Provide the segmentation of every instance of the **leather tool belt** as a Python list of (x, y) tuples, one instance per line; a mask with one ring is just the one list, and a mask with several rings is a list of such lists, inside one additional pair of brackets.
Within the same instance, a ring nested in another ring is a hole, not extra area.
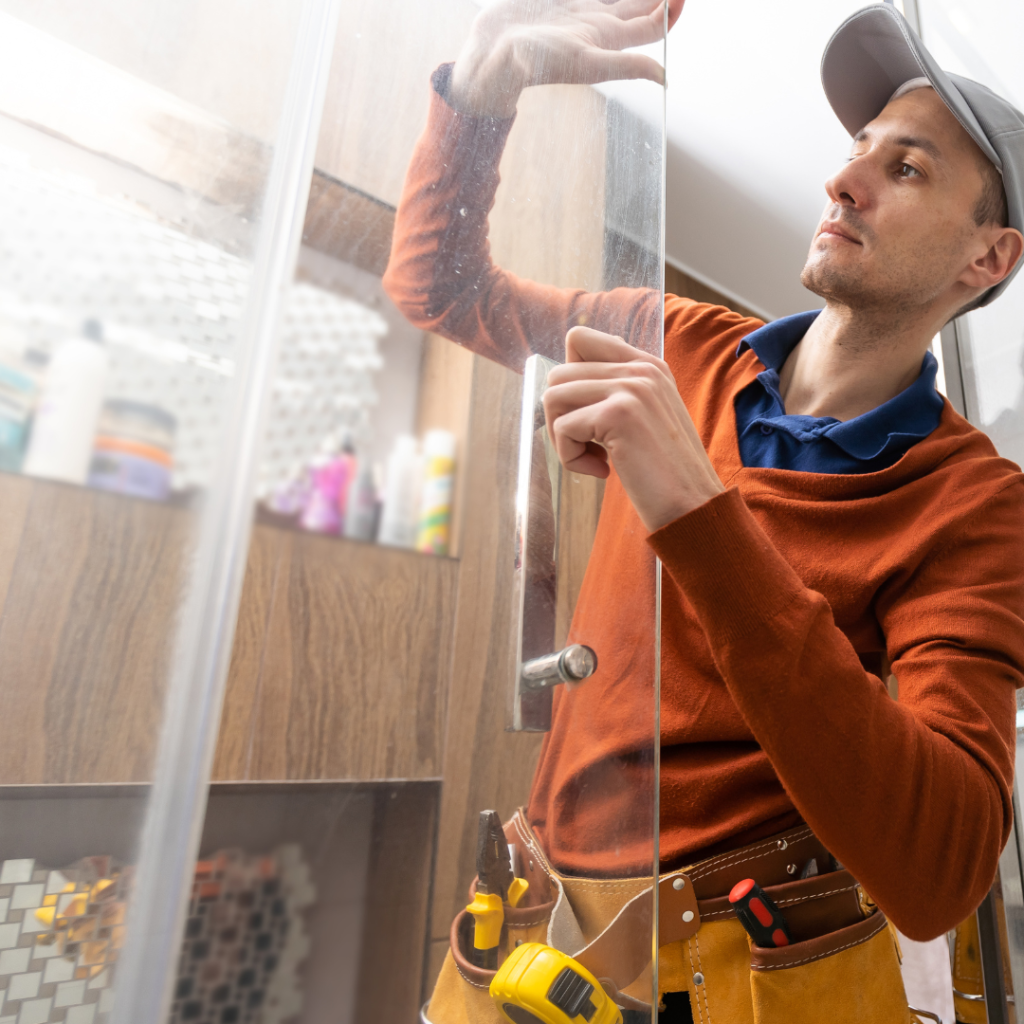
[[(688, 992), (694, 1021), (700, 1024), (821, 1024), (907, 1024), (915, 1019), (907, 1003), (900, 972), (898, 941), (882, 913), (845, 869), (799, 880), (799, 869), (813, 857), (823, 866), (829, 863), (828, 852), (807, 826), (800, 826), (659, 877), (659, 1003), (667, 993)], [(504, 827), (506, 838), (519, 849), (520, 873), (531, 885), (521, 906), (505, 909), (499, 961), (521, 942), (543, 942), (570, 955), (590, 971), (621, 1007), (651, 1015), (652, 878), (592, 879), (561, 875), (551, 867), (521, 810)], [(464, 911), (452, 923), (450, 948), (424, 1018), (427, 1024), (502, 1024), (488, 991), (494, 972), (473, 966), (467, 955), (472, 943), (473, 921)], [(754, 877), (786, 916), (793, 944), (782, 948), (752, 947), (726, 896), (734, 884), (748, 877)]]

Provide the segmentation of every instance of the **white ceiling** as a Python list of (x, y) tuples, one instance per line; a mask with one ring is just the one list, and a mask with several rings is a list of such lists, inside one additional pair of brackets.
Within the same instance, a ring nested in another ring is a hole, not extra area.
[[(865, 5), (864, 0), (803, 0), (779, 5), (757, 0), (687, 0), (682, 16), (668, 39), (666, 65), (668, 70), (667, 109), (668, 188), (666, 249), (669, 260), (768, 315), (780, 316), (822, 304), (799, 284), (799, 273), (825, 199), (824, 182), (845, 160), (851, 141), (833, 115), (820, 86), (819, 63), (826, 41), (846, 16)], [(1019, 43), (1024, 37), (1024, 4), (1019, 0), (919, 0), (925, 39), (945, 68), (984, 81), (1018, 103), (1024, 102), (1024, 65), (1019, 58)], [(653, 91), (614, 85), (606, 89), (650, 117), (660, 114)]]
[(670, 259), (770, 315), (778, 316), (821, 305), (799, 282), (799, 273), (825, 200), (823, 184), (845, 158), (851, 142), (829, 108), (820, 85), (819, 62), (824, 45), (841, 20), (864, 4), (855, 0), (818, 0), (782, 6), (757, 0), (688, 0), (677, 26), (669, 36), (667, 56), (668, 82), (666, 120), (668, 151), (666, 250)]

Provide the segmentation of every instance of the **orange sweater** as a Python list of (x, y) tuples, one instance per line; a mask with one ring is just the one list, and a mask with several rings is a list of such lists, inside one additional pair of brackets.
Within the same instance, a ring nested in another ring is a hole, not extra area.
[[(650, 790), (653, 595), (651, 548), (665, 566), (662, 627), (661, 860), (666, 868), (770, 834), (803, 818), (907, 935), (923, 940), (938, 935), (969, 915), (988, 889), (1011, 824), (1015, 697), (1024, 667), (1024, 476), (946, 403), (939, 428), (885, 471), (860, 475), (828, 475), (742, 466), (732, 401), (763, 367), (751, 350), (736, 358), (737, 343), (762, 324), (724, 309), (669, 296), (638, 289), (589, 294), (523, 282), (490, 263), (485, 224), (498, 182), (497, 165), (511, 122), (459, 116), (435, 94), (426, 130), (414, 153), (398, 215), (386, 289), (413, 322), (516, 367), (533, 348), (559, 355), (566, 328), (581, 321), (637, 341), (650, 337), (664, 314), (665, 357), (727, 492), (648, 537), (614, 474), (608, 482), (594, 549), (574, 621), (574, 634), (599, 648), (600, 671), (579, 689), (559, 694), (532, 790), (528, 813), (556, 865), (571, 874), (624, 875), (649, 872), (650, 825), (634, 794)], [(879, 676), (886, 655), (899, 682), (899, 701), (892, 700)]]

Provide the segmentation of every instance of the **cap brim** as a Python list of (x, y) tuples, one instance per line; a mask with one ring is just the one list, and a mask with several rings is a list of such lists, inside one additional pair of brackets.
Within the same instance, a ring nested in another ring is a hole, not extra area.
[(851, 136), (855, 136), (882, 111), (898, 88), (911, 79), (926, 77), (950, 110), (983, 152), (998, 169), (1002, 170), (1002, 161), (968, 104), (950, 78), (936, 63), (901, 13), (892, 6), (880, 3), (860, 10), (845, 20), (832, 36), (822, 56), (821, 77), (825, 93), (836, 115)]

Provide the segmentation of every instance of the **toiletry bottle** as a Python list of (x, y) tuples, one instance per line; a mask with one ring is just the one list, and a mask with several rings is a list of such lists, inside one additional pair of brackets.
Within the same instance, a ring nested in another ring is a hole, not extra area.
[(396, 439), (388, 461), (383, 505), (378, 540), (380, 544), (411, 549), (415, 547), (418, 524), (420, 480), (421, 468), (416, 439), (409, 435), (399, 435)]
[(340, 477), (340, 466), (335, 453), (317, 455), (310, 463), (310, 479), (311, 485), (307, 501), (302, 513), (300, 521), (301, 526), (308, 531), (326, 534), (337, 534), (339, 530), (338, 500)]
[(456, 441), (454, 434), (445, 430), (430, 430), (424, 437), (423, 480), (416, 550), (437, 555), (447, 555), (449, 548)]
[(351, 432), (346, 430), (343, 436), (340, 452), (337, 456), (338, 468), (338, 495), (337, 499), (339, 527), (338, 532), (344, 535), (347, 512), (347, 506), (350, 489), (357, 473), (357, 461)]
[(34, 476), (84, 485), (88, 474), (109, 365), (109, 355), (102, 341), (102, 328), (97, 320), (86, 320), (81, 335), (63, 342), (54, 352), (46, 372), (24, 462), (24, 472)]
[(312, 486), (308, 467), (304, 466), (290, 477), (273, 485), (271, 492), (264, 502), (267, 509), (276, 515), (297, 518), (301, 515), (309, 500)]
[(88, 479), (90, 487), (154, 501), (166, 501), (171, 493), (174, 463), (173, 454), (177, 429), (177, 418), (161, 407), (128, 399), (113, 398), (106, 401), (100, 414)]
[(26, 343), (24, 335), (13, 325), (3, 322), (0, 326), (0, 471), (17, 472), (21, 470), (31, 422), (38, 394), (38, 382), (32, 367), (26, 359)]
[(378, 494), (372, 466), (367, 460), (360, 460), (357, 471), (348, 490), (344, 522), (344, 537), (351, 539), (365, 541), (374, 541), (378, 519)]

